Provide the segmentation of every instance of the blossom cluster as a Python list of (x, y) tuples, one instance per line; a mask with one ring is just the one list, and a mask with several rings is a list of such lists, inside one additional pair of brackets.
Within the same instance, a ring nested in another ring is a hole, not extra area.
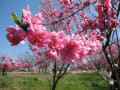
[(3, 61), (5, 61), (5, 63), (11, 64), (11, 65), (19, 68), (26, 67), (30, 64), (27, 63), (25, 63), (18, 61), (14, 61), (13, 58), (8, 58), (7, 56), (3, 56)]
[(116, 29), (118, 25), (119, 22), (117, 16), (117, 12), (115, 8), (113, 8), (112, 3), (111, 4), (112, 0), (98, 0), (96, 4), (96, 8), (93, 9), (93, 8), (89, 10), (94, 10), (96, 11), (91, 13), (93, 14), (91, 17), (87, 15), (87, 12), (81, 13), (82, 18), (83, 16), (81, 23), (80, 21), (81, 25), (81, 26), (84, 31), (93, 30), (99, 29), (99, 32), (100, 30), (102, 36), (106, 35), (105, 34), (105, 31), (111, 32), (111, 31)]
[(100, 28), (102, 30), (106, 29), (105, 28), (111, 31), (111, 30), (115, 30), (116, 26), (117, 28), (118, 21), (117, 17), (116, 14), (117, 16), (117, 11), (112, 7), (111, 0), (99, 0), (99, 2), (97, 4), (97, 9), (98, 15), (97, 16), (98, 24), (98, 28)]
[(4, 62), (9, 63), (9, 61), (6, 56), (3, 56), (3, 61), (6, 61)]
[(13, 65), (11, 66), (14, 66), (18, 68), (21, 68), (29, 66), (28, 65), (28, 63), (23, 63), (19, 61), (14, 61), (10, 63)]
[[(40, 12), (36, 14), (34, 15), (36, 16), (32, 16), (31, 12), (29, 10), (29, 6), (27, 6), (24, 10), (23, 8), (23, 13), (22, 20), (29, 26), (28, 28), (28, 32), (25, 32), (25, 30), (22, 30), (18, 28), (12, 27), (8, 27), (7, 30), (8, 31), (7, 38), (12, 44), (13, 45), (18, 45), (20, 42), (25, 40), (26, 37), (29, 42), (29, 43), (35, 47), (35, 52), (39, 53), (39, 48), (43, 48), (45, 49), (44, 52), (45, 54), (49, 59), (56, 60), (59, 58), (65, 62), (70, 62), (74, 60), (82, 60), (88, 55), (92, 54), (92, 52), (97, 51), (101, 49), (101, 45), (98, 39), (99, 33), (97, 32), (93, 32), (90, 34), (80, 34), (82, 35), (76, 34), (70, 34), (72, 35), (67, 34), (63, 31), (51, 31), (46, 28), (42, 23), (43, 21), (44, 23), (44, 18), (43, 18), (41, 13)], [(14, 65), (21, 65), (18, 61), (18, 63)], [(66, 1), (66, 3), (68, 3), (67, 0)]]

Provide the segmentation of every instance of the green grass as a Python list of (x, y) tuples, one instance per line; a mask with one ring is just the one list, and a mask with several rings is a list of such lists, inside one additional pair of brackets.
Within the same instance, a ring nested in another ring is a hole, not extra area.
[[(8, 77), (6, 78), (1, 78), (1, 74), (0, 77), (0, 90), (49, 90), (49, 84), (48, 80), (52, 78), (52, 75), (50, 74), (45, 74), (41, 73), (43, 74), (37, 73), (19, 73), (15, 72), (17, 73), (8, 73)], [(83, 72), (85, 73), (74, 74), (70, 74), (70, 73), (63, 77), (59, 82), (57, 86), (56, 90), (108, 90), (108, 86), (106, 82), (98, 75), (92, 72)]]

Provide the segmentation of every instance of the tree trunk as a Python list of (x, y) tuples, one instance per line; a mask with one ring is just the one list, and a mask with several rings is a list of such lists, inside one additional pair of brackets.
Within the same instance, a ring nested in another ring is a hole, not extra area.
[[(112, 78), (114, 82), (113, 89), (114, 90), (120, 90), (120, 73), (119, 68), (117, 71), (113, 71), (112, 74)], [(117, 75), (118, 75), (118, 76), (117, 77)]]
[[(61, 78), (66, 74), (66, 72), (69, 66), (69, 64), (68, 64), (66, 66), (64, 64), (60, 68), (59, 70), (57, 70), (57, 64), (56, 64), (56, 61), (54, 62), (54, 66), (53, 66), (53, 83), (52, 83), (52, 86), (50, 87), (50, 90), (56, 90), (56, 86), (57, 86), (57, 84)], [(59, 72), (57, 73), (57, 71)], [(64, 66), (65, 66), (65, 67)], [(63, 72), (62, 72), (63, 71)]]
[(115, 80), (114, 81), (113, 89), (110, 90), (120, 90), (120, 88), (118, 87), (120, 87), (119, 83)]
[(45, 74), (47, 71), (47, 66), (45, 66)]
[(40, 66), (39, 68), (39, 74), (40, 72)]
[(52, 90), (55, 90), (56, 88), (56, 83), (54, 83), (52, 87)]

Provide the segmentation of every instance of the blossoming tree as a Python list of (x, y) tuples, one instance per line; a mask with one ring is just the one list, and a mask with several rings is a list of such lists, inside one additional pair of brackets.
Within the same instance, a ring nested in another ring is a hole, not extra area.
[[(113, 79), (115, 82), (115, 88), (119, 89), (120, 90), (120, 75), (118, 72), (120, 65), (120, 61), (118, 56), (117, 60), (119, 63), (118, 67), (115, 66), (114, 58), (112, 58), (108, 57), (107, 48), (111, 43), (110, 42), (116, 37), (118, 41), (118, 32), (117, 30), (119, 26), (118, 15), (119, 17), (120, 4), (119, 0), (53, 0), (43, 0), (40, 8), (40, 12), (38, 12), (34, 15), (30, 12), (28, 4), (24, 10), (23, 8), (22, 16), (19, 20), (15, 13), (12, 13), (12, 17), (15, 22), (18, 25), (15, 27), (11, 26), (7, 28), (7, 33), (8, 31), (7, 38), (12, 46), (18, 45), (20, 43), (24, 43), (26, 38), (27, 38), (28, 42), (32, 45), (34, 50), (35, 50), (36, 54), (44, 54), (50, 61), (54, 63), (53, 72), (53, 80), (51, 90), (55, 90), (57, 84), (60, 79), (66, 72), (66, 71), (70, 64), (76, 61), (78, 62), (85, 59), (86, 56), (98, 51), (101, 49), (101, 42), (102, 44), (102, 49), (106, 58), (107, 61), (110, 66), (110, 67), (115, 74)], [(57, 67), (57, 62), (59, 62), (62, 64), (58, 66), (61, 68), (59, 70), (55, 68)], [(58, 70), (58, 74), (57, 71)]]

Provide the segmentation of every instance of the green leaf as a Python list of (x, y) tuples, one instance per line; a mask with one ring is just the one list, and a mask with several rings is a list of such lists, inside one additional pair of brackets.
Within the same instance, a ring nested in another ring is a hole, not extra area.
[(23, 23), (17, 16), (14, 12), (11, 14), (11, 16), (15, 23), (19, 25), (23, 24)]

